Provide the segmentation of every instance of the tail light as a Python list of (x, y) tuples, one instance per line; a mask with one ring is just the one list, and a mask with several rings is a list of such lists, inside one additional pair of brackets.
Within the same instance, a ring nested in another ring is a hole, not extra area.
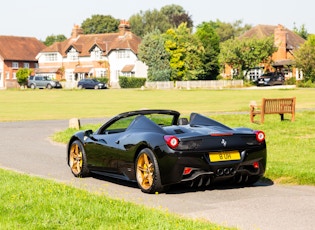
[(175, 136), (167, 135), (163, 137), (165, 138), (163, 139), (167, 142), (166, 143), (169, 147), (174, 149), (175, 148), (179, 145), (179, 139)]
[(262, 142), (265, 140), (265, 133), (262, 131), (255, 131), (256, 136), (256, 140), (261, 143)]

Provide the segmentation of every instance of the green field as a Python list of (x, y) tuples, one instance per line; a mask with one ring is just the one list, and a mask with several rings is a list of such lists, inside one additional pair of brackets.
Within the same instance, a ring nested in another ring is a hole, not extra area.
[(74, 117), (82, 118), (89, 117), (109, 117), (121, 112), (146, 108), (171, 109), (177, 110), (184, 114), (188, 114), (193, 111), (205, 114), (210, 114), (220, 112), (249, 112), (249, 102), (253, 100), (259, 103), (262, 97), (291, 97), (295, 96), (297, 99), (297, 110), (315, 108), (315, 89), (268, 90), (261, 89), (255, 90), (239, 90), (235, 89), (227, 90), (151, 90), (129, 89), (110, 89), (108, 90), (0, 90), (0, 121), (31, 120), (58, 119), (68, 119)]
[[(268, 156), (267, 163), (266, 179), (278, 183), (309, 185), (315, 185), (315, 89), (302, 89), (280, 90), (275, 89), (241, 90), (235, 89), (223, 90), (146, 90), (130, 89), (126, 90), (104, 90), (0, 90), (0, 121), (34, 120), (51, 119), (68, 119), (74, 117), (82, 118), (93, 117), (110, 117), (121, 112), (145, 108), (168, 109), (177, 110), (186, 116), (191, 112), (198, 112), (212, 117), (232, 127), (246, 126), (250, 128), (263, 130), (266, 134)], [(137, 229), (226, 229), (203, 221), (184, 220), (180, 217), (121, 201), (113, 200), (107, 197), (89, 193), (61, 184), (5, 171), (0, 169), (1, 199), (7, 201), (0, 204), (0, 229), (124, 229), (133, 225)], [(255, 100), (258, 104), (262, 97), (272, 98), (285, 97), (297, 97), (295, 122), (290, 122), (290, 115), (285, 115), (286, 120), (280, 121), (279, 115), (266, 115), (264, 124), (254, 123), (249, 123), (249, 102)], [(75, 130), (67, 130), (54, 135), (61, 137), (59, 141), (65, 142)], [(136, 214), (130, 216), (130, 210)]]

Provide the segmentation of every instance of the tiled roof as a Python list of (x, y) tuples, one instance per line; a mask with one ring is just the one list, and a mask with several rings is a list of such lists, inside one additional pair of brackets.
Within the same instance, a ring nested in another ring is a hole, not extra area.
[(125, 65), (121, 71), (122, 72), (132, 72), (132, 70), (133, 70), (135, 65)]
[(122, 36), (118, 33), (96, 34), (81, 34), (76, 38), (70, 38), (62, 42), (57, 42), (41, 51), (44, 52), (58, 52), (65, 57), (67, 52), (72, 46), (79, 52), (79, 56), (90, 56), (90, 52), (92, 48), (96, 45), (101, 49), (102, 49), (104, 53), (108, 54), (111, 50), (122, 49), (131, 49), (134, 53), (138, 54), (138, 46), (141, 42), (141, 38), (135, 35), (130, 32), (126, 32), (124, 36)]
[[(262, 38), (274, 35), (275, 29), (281, 25), (274, 26), (272, 25), (258, 25), (254, 27), (253, 27), (249, 30), (239, 37), (240, 39), (245, 38)], [(287, 29), (288, 28), (283, 28), (286, 30), (287, 34), (287, 43), (286, 45), (288, 49), (295, 49), (299, 48), (299, 46), (305, 42), (305, 39), (296, 34), (292, 31)]]
[(37, 61), (36, 56), (38, 53), (46, 47), (43, 43), (35, 38), (31, 37), (6, 36), (0, 36), (0, 56), (1, 56), (3, 60), (22, 61)]

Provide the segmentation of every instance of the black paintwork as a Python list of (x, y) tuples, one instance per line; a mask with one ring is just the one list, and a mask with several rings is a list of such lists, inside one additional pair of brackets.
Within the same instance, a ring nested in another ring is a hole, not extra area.
[[(185, 181), (192, 181), (199, 177), (204, 175), (211, 176), (211, 180), (224, 179), (230, 179), (237, 175), (245, 174), (252, 176), (262, 176), (265, 171), (267, 154), (265, 141), (261, 142), (256, 141), (256, 136), (254, 130), (243, 128), (232, 129), (220, 123), (202, 115), (195, 113), (191, 113), (189, 124), (185, 125), (177, 125), (180, 115), (177, 111), (169, 110), (141, 110), (123, 113), (116, 116), (111, 119), (94, 132), (90, 130), (78, 132), (71, 137), (68, 146), (67, 154), (69, 158), (69, 147), (74, 140), (79, 140), (83, 143), (87, 157), (88, 166), (90, 171), (122, 179), (135, 181), (135, 160), (140, 150), (144, 148), (150, 148), (153, 152), (158, 162), (162, 185), (176, 184)], [(241, 156), (240, 160), (217, 162), (210, 162), (209, 155), (210, 152), (232, 151), (236, 150), (240, 152)], [(167, 126), (163, 126), (156, 124), (146, 117), (151, 114), (167, 114), (173, 116), (171, 124)], [(135, 118), (126, 129), (106, 130), (120, 120), (129, 117)], [(175, 150), (168, 147), (164, 139), (164, 135), (175, 135), (180, 141), (179, 145)], [(228, 175), (216, 175), (219, 169), (232, 168), (236, 171)], [(183, 176), (183, 171), (185, 167), (195, 168), (191, 174)], [(260, 166), (258, 170), (254, 169), (251, 164), (255, 161), (258, 161)]]

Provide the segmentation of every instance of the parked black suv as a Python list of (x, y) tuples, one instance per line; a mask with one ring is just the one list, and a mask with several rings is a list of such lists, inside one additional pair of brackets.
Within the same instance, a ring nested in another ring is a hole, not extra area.
[(38, 76), (34, 75), (36, 76), (29, 76), (27, 83), (27, 87), (34, 89), (37, 88), (47, 88), (49, 89), (54, 88), (62, 88), (62, 86), (59, 81), (52, 80), (50, 77), (46, 76)]
[(279, 85), (283, 85), (285, 81), (284, 75), (282, 73), (278, 72), (270, 72), (262, 75), (257, 79), (256, 84), (258, 86), (268, 86)]

